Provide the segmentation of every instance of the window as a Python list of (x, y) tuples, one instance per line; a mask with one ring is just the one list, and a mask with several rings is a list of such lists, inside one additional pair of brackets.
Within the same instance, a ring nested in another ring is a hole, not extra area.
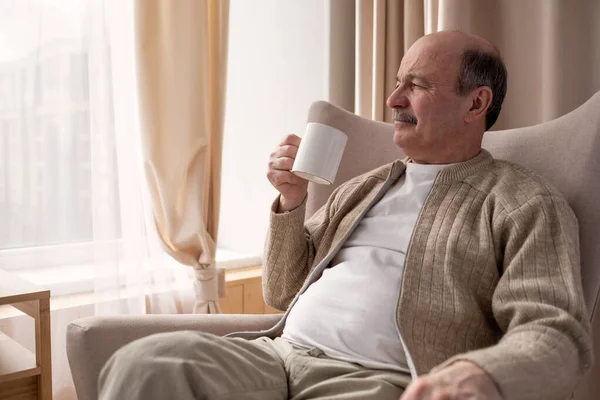
[[(0, 250), (7, 249), (86, 242), (92, 239), (91, 175), (90, 106), (88, 79), (88, 52), (79, 43), (64, 41), (46, 43), (25, 57), (6, 61), (1, 65), (4, 84), (0, 86), (0, 98), (4, 99), (0, 112), (2, 153), (1, 165), (4, 172), (0, 189), (0, 197), (3, 201), (2, 220), (11, 222), (0, 225)], [(108, 161), (107, 171), (114, 170), (115, 157), (111, 156)], [(112, 174), (107, 174), (110, 184), (117, 188), (117, 178)], [(110, 75), (105, 82), (111, 86)], [(108, 125), (108, 130), (114, 134), (114, 129)]]
[[(104, 13), (107, 2), (95, 0), (76, 2), (37, 0), (22, 2), (0, 0), (0, 222), (0, 268), (19, 269), (89, 262), (93, 255), (90, 245), (93, 240), (122, 240), (121, 203), (132, 199), (123, 199), (119, 190), (123, 184), (118, 172), (115, 120), (115, 98), (113, 77), (124, 72), (133, 74), (133, 52), (131, 47), (131, 60), (111, 60), (112, 47)], [(134, 117), (130, 108), (122, 112), (131, 114), (124, 129), (130, 132)], [(133, 30), (131, 17), (128, 26), (118, 26), (121, 32)], [(123, 41), (132, 38), (132, 32), (124, 32)], [(131, 92), (133, 85), (122, 90)]]

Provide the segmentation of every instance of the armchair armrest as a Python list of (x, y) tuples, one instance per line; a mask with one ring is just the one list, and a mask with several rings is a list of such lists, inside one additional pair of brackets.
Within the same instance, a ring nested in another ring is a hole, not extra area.
[(256, 330), (265, 330), (275, 325), (282, 315), (248, 315), (205, 314), (201, 315), (150, 315), (128, 316), (99, 316), (80, 319), (70, 323), (67, 329), (67, 354), (77, 394), (80, 400), (97, 400), (97, 380), (102, 367), (114, 352), (123, 346), (137, 339), (156, 333), (185, 330), (193, 330), (222, 335), (237, 331)]

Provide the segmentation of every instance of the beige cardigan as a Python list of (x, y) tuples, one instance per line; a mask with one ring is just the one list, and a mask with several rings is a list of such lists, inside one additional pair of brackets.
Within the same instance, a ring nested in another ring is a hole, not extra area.
[[(439, 173), (417, 221), (407, 253), (397, 311), (397, 321), (413, 376), (429, 373), (432, 369), (459, 359), (469, 360), (479, 365), (493, 378), (506, 400), (531, 399), (563, 399), (569, 396), (579, 376), (591, 367), (592, 357), (589, 321), (585, 306), (580, 278), (578, 227), (575, 216), (564, 198), (547, 183), (522, 167), (494, 159), (485, 150), (472, 160), (447, 168)], [(400, 160), (342, 184), (324, 206), (304, 224), (304, 205), (290, 212), (272, 215), (265, 255), (263, 290), (268, 304), (283, 310), (293, 305), (297, 297), (319, 277), (364, 214), (404, 172), (405, 164)], [(285, 324), (285, 315), (281, 323), (263, 334), (278, 335)]]

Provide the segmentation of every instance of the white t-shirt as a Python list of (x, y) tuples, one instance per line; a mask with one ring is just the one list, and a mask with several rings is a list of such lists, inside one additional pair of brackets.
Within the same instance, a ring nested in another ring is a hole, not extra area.
[(408, 163), (405, 174), (392, 186), (384, 196), (364, 217), (333, 260), (333, 267), (325, 270), (319, 280), (311, 285), (300, 297), (289, 313), (282, 337), (295, 345), (303, 347), (317, 347), (330, 357), (359, 364), (367, 368), (396, 370), (408, 372), (407, 360), (401, 343), (396, 314), (406, 253), (415, 223), (439, 171), (449, 165), (431, 165)]

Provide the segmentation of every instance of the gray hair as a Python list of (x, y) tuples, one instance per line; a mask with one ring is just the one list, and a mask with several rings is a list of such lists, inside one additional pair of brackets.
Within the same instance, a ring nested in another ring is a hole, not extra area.
[(492, 101), (486, 115), (486, 131), (490, 129), (494, 124), (499, 116), (507, 88), (507, 71), (504, 63), (498, 52), (490, 52), (477, 49), (468, 49), (464, 51), (458, 73), (457, 92), (461, 96), (469, 93), (481, 86), (486, 86), (490, 88), (493, 96)]

